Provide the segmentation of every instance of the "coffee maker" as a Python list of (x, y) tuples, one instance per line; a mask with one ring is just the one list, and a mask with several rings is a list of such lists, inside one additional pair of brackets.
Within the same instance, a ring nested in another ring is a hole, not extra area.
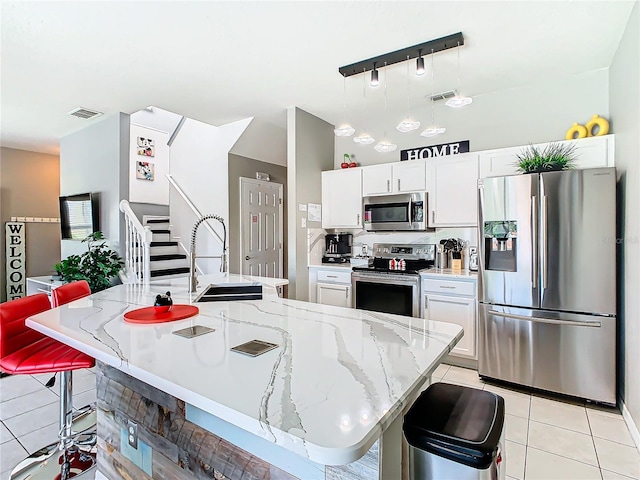
[(322, 259), (322, 263), (347, 263), (352, 255), (352, 234), (348, 233), (338, 233), (334, 234), (327, 234), (325, 237), (325, 251)]

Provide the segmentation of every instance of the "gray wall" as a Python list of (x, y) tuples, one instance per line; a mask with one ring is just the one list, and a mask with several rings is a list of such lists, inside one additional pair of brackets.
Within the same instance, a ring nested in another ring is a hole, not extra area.
[(240, 177), (256, 179), (256, 172), (269, 173), (271, 183), (278, 183), (283, 185), (283, 243), (284, 247), (283, 256), (283, 272), (286, 277), (288, 267), (287, 256), (287, 243), (286, 239), (288, 222), (287, 221), (287, 171), (285, 167), (229, 153), (228, 183), (229, 187), (229, 217), (228, 222), (229, 234), (229, 263), (230, 273), (241, 273), (241, 262), (239, 254), (241, 240), (240, 235)]
[[(448, 108), (441, 101), (436, 104), (436, 124), (447, 129), (444, 134), (431, 138), (422, 138), (418, 133), (431, 122), (431, 111), (426, 102), (416, 103), (413, 114), (422, 124), (421, 128), (414, 132), (402, 134), (395, 130), (395, 124), (406, 115), (406, 111), (390, 112), (386, 115), (370, 115), (371, 133), (377, 140), (382, 139), (384, 124), (380, 122), (385, 119), (389, 138), (398, 144), (398, 149), (393, 153), (381, 154), (373, 150), (373, 145), (365, 146), (356, 145), (351, 138), (337, 138), (334, 161), (338, 168), (344, 153), (354, 154), (359, 165), (366, 165), (399, 161), (400, 150), (470, 139), (470, 151), (476, 151), (557, 140), (564, 140), (566, 131), (576, 122), (584, 124), (596, 113), (604, 117), (609, 118), (609, 76), (607, 68), (566, 77), (532, 78), (531, 83), (505, 91), (490, 92), (473, 97), (473, 105), (460, 109)], [(353, 125), (358, 131), (358, 124)]]
[[(287, 111), (287, 164), (288, 168), (287, 189), (290, 208), (288, 208), (288, 235), (287, 233), (289, 264), (288, 272), (289, 286), (289, 298), (306, 301), (308, 297), (308, 289), (309, 277), (307, 259), (307, 229), (301, 227), (301, 219), (306, 216), (306, 212), (299, 212), (298, 204), (314, 203), (321, 204), (321, 171), (333, 170), (334, 139), (333, 126), (323, 120), (295, 107), (290, 107)], [(320, 224), (315, 225), (311, 227), (320, 227)]]
[(622, 369), (620, 380), (623, 400), (636, 425), (640, 427), (640, 240), (640, 56), (640, 8), (637, 1), (610, 68), (610, 103), (612, 131), (616, 134), (615, 140), (616, 144), (615, 161), (620, 179), (619, 184), (620, 195), (619, 228), (621, 241), (619, 251), (619, 283), (622, 287), (619, 302)]
[[(0, 157), (0, 220), (3, 226), (0, 244), (0, 301), (6, 301), (5, 235), (4, 228), (5, 222), (10, 221), (12, 217), (30, 217), (59, 218), (58, 199), (59, 195), (60, 161), (58, 156), (2, 147)], [(25, 230), (26, 277), (53, 274), (53, 265), (60, 261), (60, 223), (26, 223)]]
[[(100, 229), (114, 249), (124, 256), (124, 240), (125, 234), (124, 219), (119, 210), (120, 200), (129, 198), (129, 115), (117, 112), (102, 119), (77, 132), (61, 138), (60, 143), (60, 195), (69, 195), (90, 192), (98, 193), (100, 208)], [(72, 254), (78, 254), (86, 251), (86, 244), (70, 240), (62, 240), (61, 247), (62, 259)]]

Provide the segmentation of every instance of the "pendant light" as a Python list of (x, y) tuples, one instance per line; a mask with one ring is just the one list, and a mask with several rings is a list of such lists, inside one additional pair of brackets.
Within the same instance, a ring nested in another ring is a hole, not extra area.
[(370, 85), (374, 87), (378, 86), (379, 82), (379, 78), (378, 71), (376, 68), (376, 62), (373, 63), (373, 68), (371, 72), (371, 78)]
[(471, 97), (461, 96), (460, 91), (460, 50), (459, 52), (460, 45), (459, 41), (457, 45), (458, 59), (458, 88), (455, 96), (449, 99), (445, 104), (446, 105), (453, 108), (460, 108), (470, 104), (474, 101)]
[(433, 137), (441, 134), (445, 132), (447, 128), (441, 127), (437, 127), (435, 123), (435, 103), (433, 98), (435, 91), (434, 63), (434, 53), (432, 49), (431, 57), (432, 85), (431, 104), (432, 116), (431, 125), (419, 134), (424, 137)]
[(412, 119), (409, 114), (410, 112), (410, 83), (409, 56), (407, 56), (407, 76), (407, 116), (396, 127), (397, 130), (403, 133), (406, 133), (418, 129), (420, 126), (420, 122)]
[(425, 66), (424, 59), (422, 56), (422, 51), (423, 50), (419, 49), (419, 55), (416, 61), (416, 75), (419, 76), (423, 75), (425, 72)]
[(355, 129), (350, 125), (346, 121), (346, 77), (343, 76), (343, 123), (338, 127), (334, 129), (334, 134), (339, 137), (350, 137), (355, 133)]
[[(397, 149), (397, 145), (390, 142), (387, 138), (386, 126), (385, 128), (383, 140), (377, 144), (376, 144), (374, 148), (377, 152), (382, 153), (392, 152)], [(384, 97), (385, 109), (384, 108), (385, 115), (385, 119), (387, 114), (387, 72), (386, 63), (385, 61), (384, 78)]]
[(363, 145), (368, 145), (374, 143), (375, 139), (369, 135), (366, 131), (367, 112), (366, 103), (366, 70), (363, 70), (363, 106), (364, 118), (363, 125), (364, 125), (362, 133), (361, 133), (352, 139), (356, 144)]

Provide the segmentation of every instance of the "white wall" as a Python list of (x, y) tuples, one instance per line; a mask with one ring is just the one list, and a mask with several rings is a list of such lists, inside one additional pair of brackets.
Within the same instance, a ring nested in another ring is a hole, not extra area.
[[(161, 205), (169, 205), (169, 185), (166, 175), (169, 171), (170, 148), (167, 144), (169, 137), (168, 133), (131, 123), (130, 127), (129, 158), (129, 201), (134, 202)], [(137, 137), (153, 139), (155, 145), (153, 157), (138, 155)], [(148, 162), (154, 166), (154, 181), (137, 178), (136, 171), (138, 162)]]
[[(431, 122), (431, 108), (424, 99), (416, 103), (412, 111), (414, 117), (422, 122), (421, 128), (416, 131), (402, 134), (395, 130), (395, 125), (406, 115), (406, 109), (382, 115), (369, 115), (370, 132), (377, 140), (381, 140), (386, 126), (388, 137), (398, 145), (398, 149), (391, 153), (381, 154), (372, 149), (375, 144), (367, 146), (356, 145), (351, 138), (335, 138), (334, 166), (338, 169), (344, 153), (353, 154), (358, 165), (366, 165), (399, 161), (400, 150), (470, 139), (470, 151), (476, 151), (564, 139), (566, 132), (574, 122), (585, 123), (596, 113), (604, 117), (609, 117), (608, 87), (609, 77), (607, 68), (568, 77), (532, 79), (531, 83), (518, 88), (476, 96), (472, 104), (461, 109), (453, 109), (445, 106), (443, 102), (436, 102), (436, 123), (448, 129), (443, 135), (426, 139), (418, 134)], [(355, 121), (353, 125), (358, 130), (358, 125)], [(355, 119), (362, 117), (356, 114)]]
[[(229, 216), (228, 189), (228, 153), (252, 119), (246, 119), (217, 127), (191, 119), (187, 119), (177, 135), (171, 147), (171, 175), (202, 215), (215, 214), (224, 218), (227, 224)], [(172, 187), (170, 193), (170, 209), (172, 233), (185, 248), (189, 248), (192, 228), (198, 218)], [(220, 255), (222, 251), (221, 243), (208, 232), (203, 225), (198, 229), (197, 255)], [(219, 271), (220, 261), (202, 259), (197, 261), (198, 267), (206, 273)], [(222, 238), (222, 227), (215, 219), (209, 223)]]
[(289, 107), (287, 111), (287, 166), (288, 230), (286, 236), (288, 244), (288, 277), (289, 282), (288, 293), (289, 298), (306, 301), (308, 297), (308, 246), (307, 229), (301, 227), (301, 218), (306, 218), (306, 212), (299, 212), (298, 204), (321, 203), (321, 172), (333, 168), (334, 137), (333, 126), (323, 120), (295, 107)]
[(636, 1), (633, 11), (610, 68), (610, 96), (612, 129), (616, 136), (616, 165), (620, 179), (619, 183), (621, 198), (619, 217), (619, 229), (622, 242), (619, 251), (619, 280), (623, 282), (619, 304), (619, 309), (622, 344), (620, 348), (623, 360), (622, 377), (620, 381), (623, 400), (636, 426), (640, 428), (640, 214), (640, 46), (640, 7)]
[[(128, 176), (129, 150), (129, 115), (122, 113), (116, 113), (94, 122), (83, 129), (60, 139), (60, 195), (70, 195), (88, 192), (93, 192), (99, 194), (99, 211), (100, 229), (113, 247), (122, 255), (124, 254), (124, 221), (119, 210), (119, 201), (129, 197)], [(61, 258), (65, 258), (72, 254), (82, 254), (87, 248), (86, 243), (70, 240), (61, 240)]]
[(282, 128), (273, 124), (254, 117), (250, 124), (232, 148), (230, 152), (232, 154), (282, 166), (286, 166), (287, 162), (286, 137), (285, 133)]

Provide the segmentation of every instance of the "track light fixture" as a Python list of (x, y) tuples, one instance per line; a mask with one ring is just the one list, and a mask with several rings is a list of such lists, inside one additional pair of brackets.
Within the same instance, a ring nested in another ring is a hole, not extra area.
[(424, 59), (422, 56), (422, 49), (419, 49), (419, 55), (416, 62), (416, 75), (419, 76), (423, 75), (425, 72), (425, 66)]
[(376, 62), (373, 63), (373, 68), (371, 72), (371, 80), (370, 82), (371, 86), (378, 86), (379, 82), (378, 71), (376, 68)]

